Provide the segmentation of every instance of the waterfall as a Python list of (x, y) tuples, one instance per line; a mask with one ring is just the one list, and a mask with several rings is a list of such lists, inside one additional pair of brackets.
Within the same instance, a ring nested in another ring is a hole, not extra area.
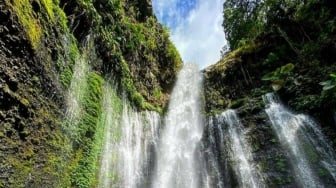
[[(249, 187), (254, 188), (265, 187), (262, 174), (258, 170), (255, 163), (254, 163), (250, 145), (249, 144), (246, 139), (245, 132), (235, 111), (233, 110), (228, 110), (210, 120), (209, 126), (216, 130), (218, 137), (216, 142), (219, 143), (218, 151), (214, 150), (214, 152), (224, 153), (228, 153), (230, 159), (230, 163), (237, 177), (239, 187)], [(225, 177), (219, 177), (215, 178), (218, 180), (216, 187), (223, 187), (223, 185), (231, 184), (228, 180), (227, 174), (229, 173), (227, 165), (227, 160), (223, 157), (219, 160), (224, 160), (225, 164), (224, 168), (226, 171), (223, 175), (218, 173), (218, 167), (214, 167), (216, 174)], [(224, 162), (217, 162), (218, 164)], [(210, 136), (210, 138), (214, 136)], [(215, 119), (216, 121), (212, 120)]]
[(296, 175), (296, 180), (304, 187), (314, 187), (335, 186), (336, 181), (335, 177), (336, 163), (334, 152), (318, 126), (312, 119), (305, 115), (300, 114), (296, 115), (291, 112), (282, 105), (276, 95), (272, 94), (266, 94), (263, 98), (267, 106), (266, 112), (272, 124), (273, 130), (274, 130), (283, 146), (289, 151), (289, 157)]
[(219, 188), (224, 188), (225, 186), (229, 187), (231, 184), (229, 175), (228, 170), (228, 159), (226, 151), (225, 142), (223, 133), (222, 128), (218, 123), (216, 117), (210, 117), (207, 128), (206, 128), (204, 136), (205, 140), (203, 140), (204, 153), (207, 165), (208, 176), (207, 179), (206, 188), (216, 187)]
[(98, 188), (107, 188), (112, 187), (112, 183), (117, 180), (117, 173), (112, 170), (117, 168), (116, 162), (118, 151), (118, 146), (117, 141), (120, 133), (119, 128), (120, 116), (117, 109), (119, 101), (113, 99), (116, 99), (115, 91), (109, 85), (105, 85), (103, 89), (103, 105), (104, 109), (102, 117), (103, 125), (105, 125), (105, 141), (103, 150), (100, 164), (99, 177), (99, 181)]
[[(83, 103), (83, 97), (85, 94), (87, 86), (88, 75), (90, 71), (90, 57), (93, 53), (91, 52), (92, 48), (93, 42), (89, 34), (85, 39), (83, 46), (82, 53), (75, 56), (75, 63), (73, 69), (73, 73), (66, 97), (66, 115), (68, 123), (68, 127), (66, 129), (69, 135), (74, 139), (78, 136), (79, 132), (79, 127), (77, 126), (82, 116), (83, 110), (82, 101)], [(71, 40), (68, 36), (64, 36), (64, 48), (68, 51), (70, 51), (70, 40)], [(68, 59), (70, 59), (70, 55), (66, 54)]]
[(78, 58), (75, 65), (74, 66), (73, 76), (72, 77), (70, 86), (68, 92), (66, 101), (67, 107), (67, 117), (73, 122), (74, 122), (78, 121), (82, 113), (81, 98), (82, 97), (87, 85), (87, 75), (89, 71), (89, 68), (87, 60), (84, 54), (83, 57)]
[[(148, 181), (151, 175), (151, 171), (153, 164), (151, 163), (158, 137), (158, 133), (160, 124), (160, 116), (155, 112), (146, 111), (142, 113), (128, 107), (127, 101), (121, 102), (111, 89), (104, 89), (104, 108), (106, 133), (105, 138), (104, 150), (101, 157), (99, 177), (99, 188), (120, 187), (134, 188), (137, 187), (148, 187), (149, 182)], [(112, 108), (122, 106), (122, 111), (118, 112), (119, 110)], [(113, 102), (121, 104), (113, 104)]]
[(150, 170), (151, 154), (151, 147), (155, 147), (159, 125), (159, 120), (160, 116), (154, 112), (145, 112), (142, 114), (131, 109), (129, 110), (125, 103), (122, 118), (122, 123), (121, 127), (122, 131), (122, 134), (119, 145), (119, 172), (121, 173), (122, 181), (122, 187), (134, 188), (142, 185), (148, 187), (147, 177), (149, 177)]
[(193, 187), (191, 188), (203, 187), (202, 182), (202, 173), (199, 165), (202, 164), (200, 154), (200, 141), (202, 137), (203, 129), (203, 121), (200, 113), (201, 107), (200, 100), (201, 102), (201, 90), (202, 78), (196, 65), (192, 64), (185, 64), (178, 76), (177, 82), (173, 90), (170, 100), (168, 111), (163, 129), (160, 135), (160, 139), (157, 154), (156, 166), (152, 187), (155, 188), (180, 188)]

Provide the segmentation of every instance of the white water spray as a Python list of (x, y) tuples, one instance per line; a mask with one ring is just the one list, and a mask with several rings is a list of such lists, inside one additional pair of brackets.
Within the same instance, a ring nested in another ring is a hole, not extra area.
[(229, 148), (229, 154), (233, 164), (235, 172), (238, 178), (239, 186), (249, 188), (256, 188), (265, 187), (263, 182), (263, 178), (256, 168), (256, 164), (254, 163), (252, 154), (251, 147), (246, 140), (244, 130), (236, 113), (234, 110), (227, 110), (217, 117), (218, 121), (227, 126), (226, 130), (224, 127), (219, 127), (220, 133), (225, 135), (227, 144)]
[(133, 188), (143, 185), (147, 183), (145, 178), (148, 176), (148, 172), (151, 158), (151, 152), (150, 148), (156, 144), (158, 130), (160, 121), (160, 117), (157, 113), (153, 112), (145, 112), (142, 114), (131, 109), (131, 110), (128, 109), (125, 103), (123, 112), (121, 129), (122, 127), (122, 134), (119, 146), (119, 171), (122, 178), (122, 187)]
[(102, 116), (103, 125), (105, 126), (105, 141), (103, 150), (100, 164), (99, 177), (99, 181), (98, 188), (103, 188), (116, 187), (111, 185), (117, 181), (117, 173), (112, 170), (117, 169), (118, 143), (117, 141), (120, 133), (119, 129), (120, 115), (116, 109), (115, 109), (118, 105), (118, 101), (112, 99), (116, 99), (115, 92), (109, 85), (105, 85), (103, 89), (103, 106), (104, 108)]
[(189, 187), (193, 188), (202, 187), (202, 180), (200, 167), (199, 154), (200, 141), (203, 133), (203, 123), (200, 111), (202, 77), (198, 71), (198, 67), (193, 64), (186, 64), (180, 72), (178, 76), (178, 79), (173, 91), (170, 102), (168, 112), (162, 132), (161, 132), (159, 145), (157, 153), (157, 157), (155, 173), (152, 186), (154, 188), (184, 188)]
[(276, 95), (271, 93), (263, 96), (265, 103), (269, 106), (266, 110), (274, 130), (283, 146), (290, 151), (290, 159), (296, 175), (296, 180), (304, 187), (324, 187), (325, 182), (321, 181), (321, 179), (315, 168), (319, 165), (327, 170), (332, 177), (334, 182), (331, 184), (335, 185), (335, 180), (336, 160), (334, 152), (319, 128), (316, 123), (307, 116), (301, 114), (297, 115), (293, 114), (282, 105)]

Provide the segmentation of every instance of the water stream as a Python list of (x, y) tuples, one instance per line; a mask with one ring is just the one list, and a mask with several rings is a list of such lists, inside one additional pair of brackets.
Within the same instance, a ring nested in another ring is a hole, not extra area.
[(115, 92), (109, 85), (105, 85), (103, 89), (103, 106), (104, 108), (102, 117), (103, 125), (105, 125), (105, 141), (103, 150), (100, 164), (99, 179), (99, 183), (98, 188), (107, 188), (112, 187), (112, 183), (117, 181), (117, 174), (112, 169), (117, 169), (117, 165), (116, 161), (118, 156), (118, 142), (120, 135), (119, 129), (120, 116), (117, 109), (119, 101), (115, 100)]
[[(289, 157), (296, 175), (296, 181), (304, 187), (329, 187), (329, 185), (335, 185), (335, 180), (336, 160), (334, 152), (322, 133), (318, 125), (311, 119), (308, 116), (300, 114), (296, 115), (291, 112), (283, 106), (277, 96), (271, 93), (264, 96), (264, 100), (267, 106), (266, 112), (268, 115), (274, 130), (285, 149), (289, 151)], [(328, 174), (324, 174), (326, 170)]]
[[(247, 141), (245, 135), (246, 131), (243, 127), (235, 111), (233, 110), (228, 110), (215, 117), (213, 117), (208, 125), (217, 131), (216, 135), (211, 135), (210, 133), (210, 138), (214, 138), (217, 137), (217, 141), (211, 140), (213, 144), (219, 143), (219, 146), (213, 151), (222, 155), (224, 155), (221, 160), (216, 162), (218, 165), (224, 162), (225, 166), (221, 169), (217, 169), (216, 165), (212, 165), (216, 175), (220, 175), (222, 177), (217, 177), (216, 187), (231, 187), (228, 175), (229, 171), (228, 164), (228, 159), (223, 159), (223, 157), (229, 158), (231, 164), (235, 174), (236, 174), (239, 187), (252, 188), (256, 188), (265, 187), (262, 174), (258, 170), (252, 156), (251, 147)], [(218, 171), (224, 171), (225, 171), (221, 173)], [(227, 156), (224, 154), (227, 153)], [(211, 133), (214, 134), (215, 132)]]

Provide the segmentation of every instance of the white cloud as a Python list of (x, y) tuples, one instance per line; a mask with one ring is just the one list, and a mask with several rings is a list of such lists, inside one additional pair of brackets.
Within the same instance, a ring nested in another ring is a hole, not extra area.
[[(199, 0), (194, 9), (190, 10), (189, 14), (184, 19), (181, 15), (181, 10), (176, 9), (177, 0), (154, 0), (153, 2), (156, 14), (159, 20), (163, 20), (168, 13), (164, 11), (169, 11), (167, 20), (167, 17), (165, 23), (170, 28), (172, 41), (173, 41), (180, 53), (184, 62), (193, 62), (198, 64), (202, 68), (215, 63), (220, 59), (220, 49), (225, 45), (225, 40), (222, 26), (221, 26), (223, 18), (222, 9), (224, 0)], [(174, 21), (178, 21), (175, 25), (171, 25)]]

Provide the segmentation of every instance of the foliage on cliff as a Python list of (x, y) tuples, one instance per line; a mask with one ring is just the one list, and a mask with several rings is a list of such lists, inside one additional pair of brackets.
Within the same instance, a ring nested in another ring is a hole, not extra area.
[[(336, 71), (335, 63), (336, 19), (335, 2), (327, 0), (319, 1), (313, 0), (303, 1), (299, 0), (293, 1), (275, 1), (271, 0), (261, 1), (241, 1), (229, 0), (224, 3), (224, 20), (223, 25), (231, 51), (219, 62), (206, 70), (208, 94), (208, 105), (207, 110), (231, 107), (233, 101), (248, 96), (254, 97), (272, 90), (277, 91), (288, 104), (297, 111), (306, 112), (314, 115), (324, 123), (329, 125), (334, 124), (333, 115), (336, 104), (334, 87), (324, 91), (320, 83), (325, 84), (332, 83), (332, 76)], [(219, 82), (212, 80), (219, 77), (221, 78)]]
[[(335, 83), (336, 61), (336, 2), (328, 0), (297, 0), (293, 1), (259, 0), (227, 0), (224, 4), (224, 20), (223, 24), (228, 44), (221, 60), (216, 64), (204, 69), (206, 110), (209, 115), (216, 114), (228, 108), (236, 109), (241, 119), (242, 124), (246, 126), (248, 140), (252, 144), (254, 160), (265, 175), (266, 184), (276, 187), (292, 187), (296, 185), (289, 170), (290, 166), (286, 157), (286, 152), (282, 148), (272, 130), (264, 110), (265, 106), (261, 96), (269, 92), (276, 92), (285, 104), (297, 112), (312, 115), (322, 127), (324, 132), (336, 147), (335, 125), (336, 97)], [(323, 179), (325, 174), (318, 172), (319, 176)]]
[[(168, 30), (158, 23), (152, 12), (150, 1), (146, 0), (129, 1), (125, 0), (80, 0), (76, 1), (56, 0), (7, 0), (0, 3), (0, 116), (0, 187), (94, 187), (97, 183), (96, 179), (97, 167), (103, 139), (102, 106), (102, 84), (117, 84), (115, 99), (119, 101), (126, 97), (136, 107), (140, 110), (151, 110), (162, 111), (166, 104), (177, 73), (182, 64), (181, 59), (174, 46), (170, 41)], [(72, 83), (78, 74), (78, 67), (84, 69), (83, 60), (88, 64), (81, 82)], [(79, 114), (75, 115), (70, 113), (69, 104), (71, 100), (75, 100)], [(75, 99), (69, 99), (69, 94), (73, 88), (78, 91)], [(77, 116), (76, 120), (71, 116)], [(90, 50), (85, 49), (89, 46)]]
[(112, 76), (115, 81), (120, 84), (120, 88), (125, 91), (130, 100), (140, 108), (151, 109), (163, 108), (167, 102), (168, 94), (173, 86), (176, 75), (182, 64), (181, 58), (174, 46), (169, 39), (169, 34), (168, 30), (158, 23), (152, 12), (150, 4), (147, 4), (145, 0), (141, 0), (132, 2), (119, 0), (104, 1), (100, 0), (94, 1), (82, 0), (75, 2), (61, 1), (61, 5), (68, 16), (68, 20), (76, 38), (81, 41), (89, 32), (93, 35), (96, 45), (95, 49), (102, 61), (97, 62), (93, 65), (94, 69), (99, 70), (102, 74)]

